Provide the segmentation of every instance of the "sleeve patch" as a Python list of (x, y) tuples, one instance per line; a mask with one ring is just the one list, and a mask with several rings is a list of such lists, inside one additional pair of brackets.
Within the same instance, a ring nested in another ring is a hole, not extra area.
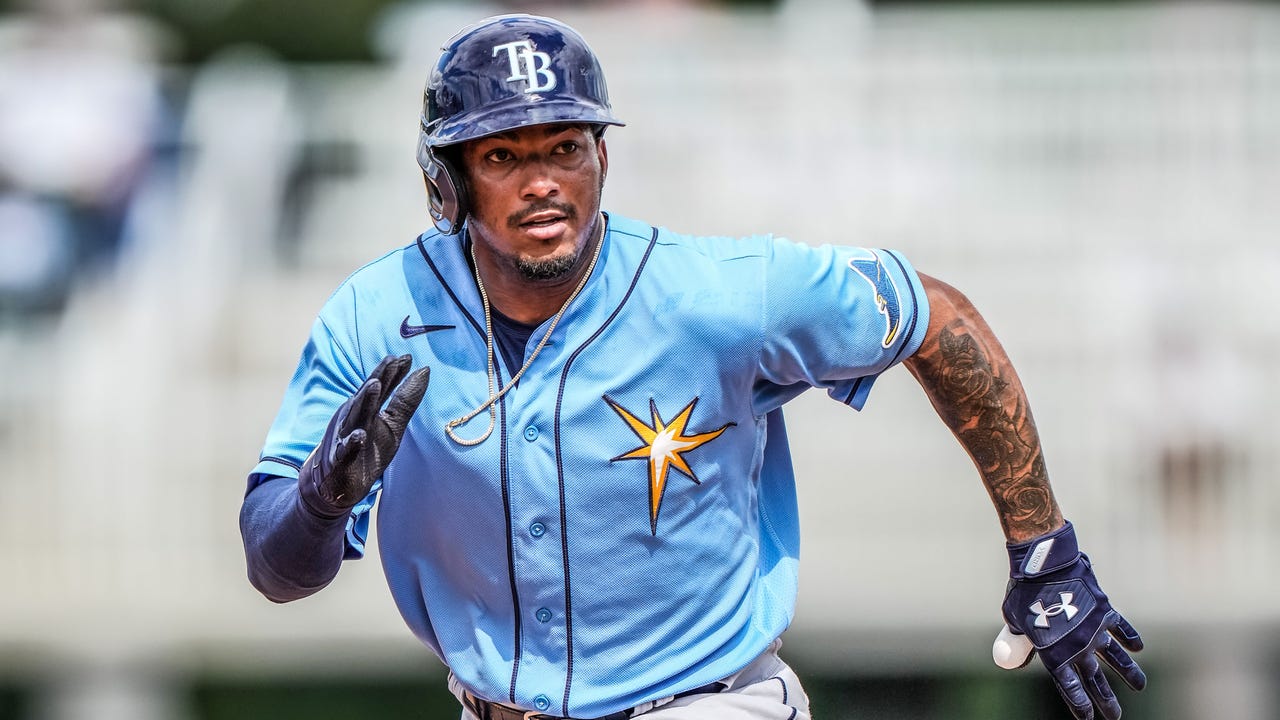
[(874, 250), (866, 249), (870, 257), (851, 257), (848, 261), (848, 267), (870, 284), (875, 294), (875, 299), (879, 313), (885, 318), (885, 331), (881, 343), (883, 348), (890, 348), (897, 338), (902, 323), (902, 311), (898, 289), (892, 277), (886, 270), (879, 256)]

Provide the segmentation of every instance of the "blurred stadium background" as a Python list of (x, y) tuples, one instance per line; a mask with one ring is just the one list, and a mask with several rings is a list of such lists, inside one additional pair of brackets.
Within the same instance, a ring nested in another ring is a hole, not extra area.
[[(624, 128), (613, 132), (606, 207), (683, 231), (733, 234), (769, 231), (803, 240), (891, 246), (970, 294), (1003, 339), (1032, 397), (1056, 489), (1113, 599), (1146, 636), (1151, 688), (1140, 696), (1120, 689), (1128, 718), (1250, 720), (1280, 717), (1280, 485), (1280, 279), (1280, 7), (1271, 3), (754, 2), (436, 2), (235, 0), (36, 0), (0, 3), (0, 630), (0, 719), (456, 718), (440, 665), (412, 640), (391, 603), (376, 556), (346, 566), (333, 586), (305, 601), (275, 607), (247, 585), (236, 521), (243, 486), (315, 312), (340, 279), (365, 261), (414, 238), (428, 223), (413, 153), (423, 80), (440, 44), (461, 25), (498, 11), (553, 13), (580, 29), (600, 54)], [(894, 371), (859, 415), (811, 392), (788, 413), (801, 484), (804, 544), (799, 615), (783, 649), (807, 680), (817, 717), (835, 720), (1066, 718), (1042, 668), (1003, 673), (988, 659), (1007, 571), (998, 525), (968, 460), (905, 372)]]

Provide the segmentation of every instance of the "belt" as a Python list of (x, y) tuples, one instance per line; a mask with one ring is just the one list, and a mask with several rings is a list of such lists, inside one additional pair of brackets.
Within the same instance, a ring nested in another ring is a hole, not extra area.
[[(536, 711), (525, 711), (498, 703), (491, 702), (475, 696), (468, 691), (463, 691), (463, 701), (467, 708), (480, 720), (574, 720), (569, 718), (544, 714)], [(699, 694), (712, 694), (721, 692), (727, 686), (721, 682), (714, 682), (675, 695), (672, 700)], [(596, 718), (591, 720), (626, 720), (638, 714), (635, 707)], [(652, 709), (652, 704), (646, 703), (645, 710)]]

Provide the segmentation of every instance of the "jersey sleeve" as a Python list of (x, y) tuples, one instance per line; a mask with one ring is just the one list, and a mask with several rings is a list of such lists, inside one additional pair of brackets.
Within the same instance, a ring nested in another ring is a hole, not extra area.
[(833, 246), (811, 247), (783, 239), (773, 240), (764, 272), (762, 366), (763, 378), (776, 387), (791, 388), (808, 386), (824, 388), (832, 398), (861, 410), (877, 376), (919, 349), (928, 325), (928, 303), (918, 275), (904, 257), (892, 250)]
[[(302, 464), (321, 439), (330, 420), (342, 404), (358, 390), (365, 377), (355, 349), (357, 341), (347, 330), (355, 325), (345, 319), (350, 315), (351, 287), (345, 286), (337, 291), (315, 320), (276, 417), (269, 431), (258, 462), (248, 477), (248, 492), (272, 477), (296, 478)], [(352, 509), (346, 532), (347, 557), (362, 557), (369, 524), (368, 515), (381, 484), (378, 480), (369, 495)]]

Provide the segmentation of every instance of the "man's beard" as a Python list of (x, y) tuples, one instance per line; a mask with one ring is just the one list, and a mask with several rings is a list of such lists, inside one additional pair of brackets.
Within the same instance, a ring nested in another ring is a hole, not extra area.
[(548, 281), (558, 279), (571, 273), (578, 261), (580, 253), (576, 249), (569, 254), (555, 257), (532, 259), (520, 257), (515, 258), (516, 268), (524, 279), (532, 281)]
[[(552, 281), (568, 275), (574, 268), (579, 258), (579, 251), (575, 248), (570, 254), (561, 256), (535, 259), (520, 257), (513, 258), (516, 269), (524, 279), (532, 281)], [(547, 210), (557, 210), (569, 221), (575, 220), (578, 215), (577, 210), (572, 204), (559, 202), (552, 199), (546, 199), (509, 216), (507, 220), (507, 226), (517, 231), (526, 219), (537, 213)]]

